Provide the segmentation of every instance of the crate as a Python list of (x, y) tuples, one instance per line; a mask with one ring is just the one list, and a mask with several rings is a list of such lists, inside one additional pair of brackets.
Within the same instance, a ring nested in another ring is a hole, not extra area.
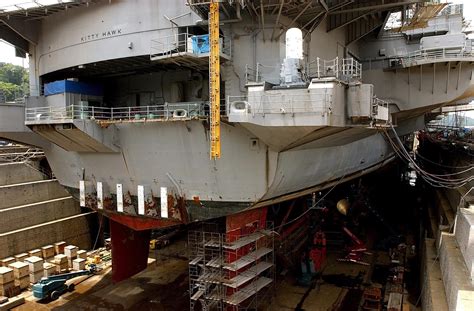
[(29, 275), (28, 273), (25, 277), (22, 277), (14, 280), (14, 282), (15, 286), (19, 286), (21, 290), (28, 288), (30, 284), (30, 280)]
[(22, 262), (29, 256), (28, 253), (22, 253), (14, 256), (16, 260), (17, 261)]
[(30, 257), (33, 257), (34, 256), (42, 258), (43, 257), (42, 250), (40, 249), (35, 249), (28, 252), (28, 253)]
[(15, 284), (13, 280), (12, 281), (7, 283), (1, 284), (0, 285), (0, 295), (2, 296), (11, 297), (11, 295), (10, 293), (14, 290)]
[(55, 275), (56, 273), (56, 265), (55, 265), (51, 263), (44, 263), (43, 265), (44, 271), (43, 269), (44, 275), (44, 277), (49, 277), (47, 276)]
[(48, 259), (54, 256), (55, 255), (55, 251), (53, 245), (46, 245), (46, 246), (41, 247), (43, 256), (41, 256), (45, 259)]
[(69, 245), (64, 248), (64, 254), (69, 258), (77, 258), (77, 251), (80, 249), (76, 246), (72, 245)]
[(9, 266), (12, 270), (13, 268), (14, 278), (16, 279), (20, 279), (28, 276), (29, 272), (29, 266), (27, 263), (21, 262), (15, 262), (9, 265)]
[(68, 257), (67, 256), (63, 254), (59, 254), (59, 255), (54, 256), (54, 260), (52, 262), (55, 264), (62, 264), (66, 263), (67, 265), (68, 261)]
[(86, 261), (85, 259), (79, 258), (74, 260), (73, 259), (73, 264), (72, 266), (73, 270), (80, 271), (78, 270), (83, 270), (85, 269)]
[(3, 259), (1, 262), (1, 266), (6, 267), (7, 267), (12, 263), (16, 261), (14, 257), (10, 257)]
[(86, 259), (87, 259), (87, 252), (84, 250), (78, 250), (77, 253), (77, 258)]
[(13, 281), (14, 277), (13, 269), (6, 267), (0, 267), (0, 284), (6, 284)]
[(42, 258), (36, 256), (32, 256), (25, 259), (25, 264), (26, 262), (29, 266), (29, 272), (32, 273), (43, 270), (43, 262), (44, 262)]
[(31, 284), (35, 284), (36, 283), (44, 277), (44, 270), (42, 270), (32, 273), (29, 274), (29, 280)]
[(64, 263), (60, 263), (55, 265), (56, 269), (56, 273), (63, 273), (63, 272), (68, 270), (69, 268), (68, 262), (67, 261)]
[(60, 254), (64, 254), (64, 250), (66, 246), (66, 242), (64, 241), (60, 241), (62, 242), (58, 242), (54, 244), (55, 252), (56, 255)]

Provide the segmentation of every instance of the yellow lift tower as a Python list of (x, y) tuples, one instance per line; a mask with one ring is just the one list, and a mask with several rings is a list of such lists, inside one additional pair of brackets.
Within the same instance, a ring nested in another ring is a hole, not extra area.
[(209, 58), (210, 104), (210, 159), (216, 159), (220, 158), (221, 154), (220, 107), (220, 68), (219, 23), (219, 5), (218, 0), (211, 0), (209, 14), (209, 31), (210, 51)]

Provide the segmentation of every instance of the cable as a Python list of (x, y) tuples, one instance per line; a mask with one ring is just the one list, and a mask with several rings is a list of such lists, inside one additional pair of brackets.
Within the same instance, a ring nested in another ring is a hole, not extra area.
[(419, 153), (417, 151), (416, 156), (420, 158), (435, 165), (446, 168), (455, 169), (459, 169), (470, 168), (474, 167), (474, 164), (463, 166), (450, 166), (437, 163), (423, 156)]
[(96, 237), (92, 251), (93, 250), (95, 250), (101, 230), (103, 219), (104, 216), (100, 217), (99, 227)]
[(290, 221), (280, 225), (281, 226), (276, 227), (273, 229), (274, 231), (281, 228), (298, 220), (312, 210), (314, 210), (317, 205), (330, 193), (333, 191), (336, 186), (338, 186), (346, 175), (347, 174), (344, 174), (331, 189), (327, 192), (312, 206), (300, 215)]
[(419, 176), (423, 178), (427, 183), (434, 187), (441, 187), (453, 189), (458, 188), (463, 186), (470, 181), (474, 180), (474, 175), (466, 178), (445, 178), (449, 177), (462, 174), (474, 169), (474, 167), (455, 173), (449, 174), (433, 174), (426, 171), (421, 168), (412, 157), (405, 148), (397, 133), (392, 124), (391, 128), (393, 132), (396, 141), (394, 142), (386, 130), (384, 128), (384, 132), (390, 144), (397, 155), (403, 160), (412, 165), (414, 169), (418, 172)]

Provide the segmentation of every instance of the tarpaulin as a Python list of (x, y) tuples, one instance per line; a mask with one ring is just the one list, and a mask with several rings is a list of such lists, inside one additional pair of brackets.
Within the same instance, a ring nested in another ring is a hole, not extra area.
[(86, 95), (97, 96), (103, 96), (103, 91), (102, 86), (87, 83), (68, 80), (61, 80), (45, 84), (44, 89), (44, 94), (45, 96), (64, 93), (73, 93)]

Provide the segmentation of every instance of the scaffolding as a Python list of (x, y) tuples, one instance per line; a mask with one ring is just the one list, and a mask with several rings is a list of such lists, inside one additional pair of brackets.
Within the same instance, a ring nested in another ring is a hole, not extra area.
[(265, 301), (270, 298), (273, 291), (275, 278), (274, 247), (274, 238), (271, 224), (267, 224), (266, 229), (257, 229), (241, 228), (231, 233), (227, 233), (199, 231), (189, 231), (188, 236), (189, 274), (190, 310), (194, 310), (199, 305), (201, 310), (236, 310), (234, 311), (257, 309)]

